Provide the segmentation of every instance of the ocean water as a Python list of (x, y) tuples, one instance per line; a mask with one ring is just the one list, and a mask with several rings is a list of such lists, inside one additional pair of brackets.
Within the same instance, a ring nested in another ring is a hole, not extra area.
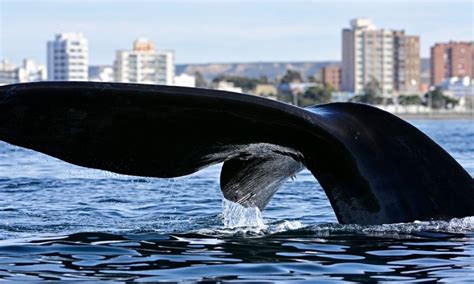
[[(278, 192), (264, 212), (250, 209), (246, 210), (229, 202), (223, 202), (218, 183), (220, 164), (186, 177), (169, 179), (138, 178), (78, 167), (38, 153), (0, 142), (0, 280), (55, 280), (174, 281), (236, 281), (264, 282), (296, 280), (301, 282), (376, 281), (474, 281), (474, 217), (433, 222), (420, 222), (374, 226), (339, 225), (324, 193), (309, 171), (301, 172)], [(474, 171), (474, 120), (413, 120), (414, 124), (440, 144), (473, 175)]]

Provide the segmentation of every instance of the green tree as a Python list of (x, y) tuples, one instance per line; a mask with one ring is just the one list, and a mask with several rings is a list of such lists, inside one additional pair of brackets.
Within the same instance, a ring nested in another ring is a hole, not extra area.
[(418, 95), (402, 95), (398, 97), (398, 103), (401, 105), (420, 105), (422, 102), (422, 100), (420, 96)]
[(317, 104), (329, 103), (331, 100), (331, 94), (334, 90), (331, 86), (327, 85), (326, 84), (323, 88), (315, 86), (316, 87), (310, 87), (300, 98), (300, 100), (299, 105), (303, 107), (309, 106)]
[(317, 77), (316, 75), (311, 75), (307, 77), (307, 81), (310, 82), (316, 83), (320, 83), (320, 81)]
[(372, 77), (370, 81), (364, 86), (364, 93), (365, 94), (356, 96), (350, 101), (370, 104), (378, 104), (382, 102), (383, 101), (382, 94), (382, 89), (377, 79), (373, 77)]
[(441, 88), (437, 87), (436, 88), (432, 90), (425, 94), (425, 97), (426, 105), (431, 108), (436, 109), (450, 108), (455, 106), (458, 102), (459, 101), (455, 99), (444, 95), (444, 94)]
[(214, 78), (212, 82), (217, 83), (221, 81), (225, 81), (232, 82), (236, 87), (240, 87), (244, 90), (242, 91), (247, 91), (251, 90), (255, 88), (257, 84), (261, 83), (260, 79), (240, 76), (223, 75), (223, 74)]
[(294, 82), (303, 82), (303, 78), (300, 72), (289, 69), (288, 69), (283, 77), (281, 78), (280, 83), (282, 84), (286, 84)]
[(291, 104), (293, 103), (294, 99), (293, 94), (290, 93), (292, 92), (286, 92), (278, 91), (277, 94), (277, 100), (280, 101), (285, 102)]
[(194, 72), (195, 82), (196, 87), (202, 88), (206, 88), (208, 87), (208, 83), (207, 81), (199, 71)]
[(365, 85), (364, 90), (365, 102), (370, 104), (374, 104), (378, 103), (378, 101), (377, 97), (380, 97), (382, 94), (382, 89), (378, 81), (378, 80), (373, 77), (372, 77), (370, 81)]
[(267, 76), (265, 75), (261, 75), (259, 78), (259, 83), (262, 84), (268, 84), (269, 82), (269, 80)]

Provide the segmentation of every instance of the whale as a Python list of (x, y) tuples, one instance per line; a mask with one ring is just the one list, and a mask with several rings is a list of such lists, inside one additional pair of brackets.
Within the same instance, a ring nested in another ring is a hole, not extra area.
[(369, 105), (352, 103), (332, 103), (303, 108), (251, 95), (207, 89), (145, 84), (87, 82), (36, 82), (0, 86), (0, 140), (21, 147), (31, 149), (76, 165), (128, 175), (161, 178), (185, 176), (211, 165), (222, 163), (220, 186), (224, 198), (247, 207), (257, 207), (263, 211), (280, 187), (301, 170), (306, 169), (312, 173), (324, 191), (340, 223), (368, 225), (454, 218), (474, 216), (474, 182), (469, 173), (439, 145), (411, 124), (394, 115)]

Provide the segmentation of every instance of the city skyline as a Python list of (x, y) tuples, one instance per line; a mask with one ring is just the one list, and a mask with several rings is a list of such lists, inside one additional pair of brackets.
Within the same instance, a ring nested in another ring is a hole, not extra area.
[(404, 30), (408, 33), (420, 36), (422, 57), (429, 57), (430, 48), (435, 42), (458, 41), (472, 41), (472, 4), (468, 2), (391, 2), (375, 3), (361, 2), (353, 3), (349, 12), (344, 9), (348, 2), (329, 3), (323, 2), (272, 3), (228, 2), (221, 3), (209, 2), (200, 3), (188, 2), (169, 3), (145, 1), (127, 2), (112, 5), (110, 1), (92, 2), (69, 2), (47, 1), (39, 4), (27, 1), (0, 1), (0, 58), (7, 58), (18, 64), (24, 58), (32, 58), (41, 63), (46, 63), (46, 42), (54, 34), (64, 32), (82, 32), (89, 39), (90, 65), (112, 64), (116, 49), (130, 49), (130, 42), (139, 37), (146, 37), (156, 43), (157, 48), (176, 50), (176, 64), (189, 63), (228, 62), (341, 60), (341, 30), (349, 26), (349, 20), (358, 17), (370, 17), (379, 28)]

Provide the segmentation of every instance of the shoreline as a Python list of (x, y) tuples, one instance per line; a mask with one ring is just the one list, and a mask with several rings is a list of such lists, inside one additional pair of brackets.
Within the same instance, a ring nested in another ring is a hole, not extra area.
[(424, 119), (445, 120), (454, 120), (458, 119), (469, 120), (474, 120), (474, 112), (457, 112), (439, 113), (434, 112), (432, 113), (391, 113), (403, 119)]

